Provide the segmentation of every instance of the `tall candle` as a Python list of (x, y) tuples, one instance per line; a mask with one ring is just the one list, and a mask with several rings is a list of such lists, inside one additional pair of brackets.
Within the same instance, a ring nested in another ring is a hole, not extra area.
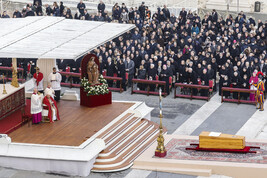
[(159, 103), (160, 115), (162, 115), (162, 100), (161, 91), (161, 87), (159, 90)]

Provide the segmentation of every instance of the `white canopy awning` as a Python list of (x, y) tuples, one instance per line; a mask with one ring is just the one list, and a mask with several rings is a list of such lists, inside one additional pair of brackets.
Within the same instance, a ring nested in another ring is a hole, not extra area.
[(0, 19), (0, 58), (31, 58), (54, 59), (76, 59), (103, 44), (132, 29), (136, 26), (135, 25), (112, 23), (66, 19), (62, 17), (54, 17), (45, 16), (41, 17), (34, 17), (7, 19)]

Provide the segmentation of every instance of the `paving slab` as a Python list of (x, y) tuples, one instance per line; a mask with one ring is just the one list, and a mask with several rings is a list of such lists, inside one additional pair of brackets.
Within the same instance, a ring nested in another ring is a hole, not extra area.
[(256, 109), (254, 105), (242, 104), (239, 105), (234, 103), (223, 103), (220, 107), (207, 118), (192, 134), (193, 135), (198, 135), (203, 131), (209, 131), (220, 132), (230, 134), (236, 134), (239, 130), (251, 117), (256, 111)]

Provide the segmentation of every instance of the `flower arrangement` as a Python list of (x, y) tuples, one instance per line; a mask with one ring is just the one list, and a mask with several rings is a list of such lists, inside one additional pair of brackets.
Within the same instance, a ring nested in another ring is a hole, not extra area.
[(84, 89), (85, 92), (87, 92), (87, 96), (92, 95), (101, 95), (108, 94), (109, 92), (107, 81), (104, 79), (102, 75), (100, 75), (99, 78), (99, 82), (100, 84), (93, 85), (87, 81), (89, 80), (84, 77), (82, 80), (81, 78), (81, 85)]

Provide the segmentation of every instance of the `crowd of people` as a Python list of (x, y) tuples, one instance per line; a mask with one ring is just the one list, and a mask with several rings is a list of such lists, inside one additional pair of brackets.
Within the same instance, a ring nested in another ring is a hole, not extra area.
[[(77, 6), (77, 12), (73, 17), (70, 9), (65, 7), (61, 1), (59, 7), (55, 1), (52, 7), (45, 5), (46, 9), (45, 14), (39, 7), (43, 3), (39, 0), (35, 0), (34, 5), (29, 4), (20, 12), (16, 10), (12, 17), (23, 17), (31, 15), (47, 15), (60, 16), (71, 19), (89, 20), (135, 24), (137, 26), (132, 30), (92, 51), (99, 57), (101, 72), (106, 70), (105, 74), (109, 76), (118, 76), (123, 78), (123, 86), (124, 90), (131, 86), (133, 78), (153, 80), (164, 80), (167, 84), (166, 90), (169, 95), (171, 85), (176, 82), (208, 86), (212, 83), (214, 91), (218, 89), (221, 96), (221, 87), (245, 88), (250, 89), (257, 83), (258, 73), (261, 72), (264, 81), (266, 80), (267, 68), (266, 41), (267, 29), (267, 23), (260, 20), (256, 23), (252, 17), (247, 17), (242, 11), (235, 17), (229, 15), (225, 18), (219, 16), (216, 10), (206, 14), (202, 20), (196, 12), (186, 11), (184, 7), (178, 16), (172, 15), (167, 7), (159, 8), (153, 15), (144, 2), (138, 7), (128, 9), (124, 3), (120, 6), (116, 3), (113, 7), (110, 15), (105, 8), (105, 5), (101, 0), (97, 9), (97, 14), (88, 14), (85, 4), (81, 1)], [(66, 60), (57, 60), (59, 70), (73, 72), (79, 72), (81, 58), (76, 61)], [(207, 95), (207, 92), (200, 92), (194, 89), (194, 95)], [(32, 60), (28, 60), (24, 66), (27, 72), (29, 64)], [(146, 85), (138, 85), (138, 89), (145, 89)], [(230, 92), (225, 92), (223, 96), (230, 97)], [(242, 97), (247, 100), (249, 94), (243, 94)], [(74, 83), (79, 83), (79, 78), (74, 78)], [(109, 87), (113, 86), (113, 82), (109, 82)], [(232, 97), (236, 98), (238, 94), (234, 93)], [(155, 86), (151, 86), (150, 89), (155, 90)], [(6, 18), (5, 11), (2, 17)], [(66, 81), (65, 76), (62, 81)], [(215, 81), (219, 81), (217, 86)], [(253, 101), (253, 96), (249, 98)]]

